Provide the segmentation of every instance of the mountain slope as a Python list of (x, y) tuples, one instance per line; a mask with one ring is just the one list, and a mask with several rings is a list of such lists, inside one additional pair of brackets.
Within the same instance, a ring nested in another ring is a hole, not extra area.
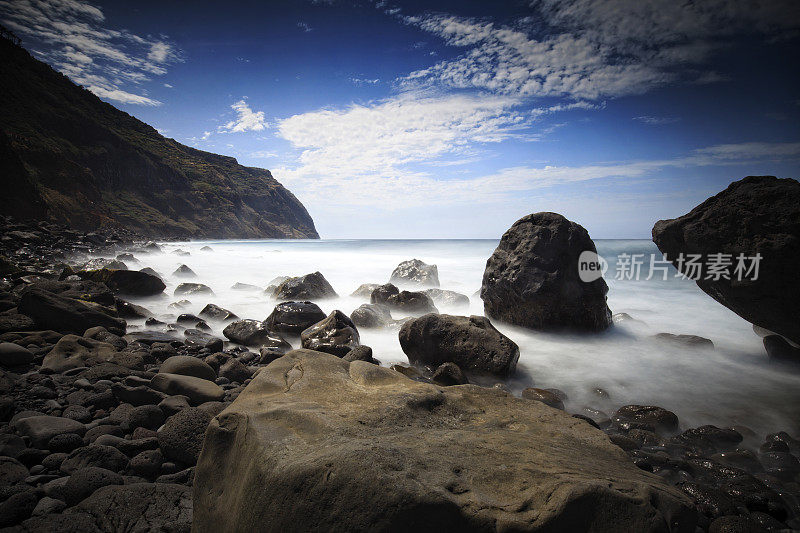
[(318, 238), (313, 222), (303, 205), (266, 170), (239, 165), (235, 159), (194, 149), (162, 136), (154, 128), (111, 106), (7, 40), (0, 38), (0, 201), (0, 212), (25, 218), (58, 220), (82, 230), (121, 225), (148, 236), (198, 238)]

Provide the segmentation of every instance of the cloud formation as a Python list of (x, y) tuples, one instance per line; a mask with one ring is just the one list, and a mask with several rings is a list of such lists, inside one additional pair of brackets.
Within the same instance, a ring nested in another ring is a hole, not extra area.
[(141, 85), (156, 76), (165, 75), (169, 65), (181, 59), (180, 53), (166, 37), (155, 38), (139, 36), (127, 30), (108, 28), (103, 10), (91, 4), (74, 0), (0, 0), (0, 22), (24, 39), (31, 39), (48, 44), (51, 51), (39, 55), (73, 80), (103, 98), (123, 103), (153, 106), (161, 103), (148, 96)]
[(250, 131), (261, 131), (269, 127), (263, 111), (254, 112), (247, 104), (244, 98), (229, 106), (237, 113), (237, 118), (228, 122), (224, 125), (219, 127), (218, 131), (222, 133), (238, 133)]

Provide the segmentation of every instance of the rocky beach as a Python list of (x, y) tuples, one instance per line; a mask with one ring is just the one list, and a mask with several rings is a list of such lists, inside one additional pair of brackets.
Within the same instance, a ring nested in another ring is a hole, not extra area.
[[(233, 285), (230, 290), (251, 292), (266, 313), (251, 317), (217, 299), (206, 281), (185, 264), (167, 277), (148, 266), (162, 258), (190, 262), (192, 254), (169, 242), (152, 242), (127, 232), (83, 233), (51, 223), (21, 223), (6, 217), (2, 239), (0, 341), (2, 428), (0, 432), (0, 518), (7, 531), (417, 530), (502, 531), (780, 531), (800, 527), (800, 443), (789, 426), (765, 434), (736, 423), (689, 427), (672, 410), (644, 403), (616, 404), (599, 388), (593, 405), (569, 400), (570, 382), (519, 388), (520, 347), (494, 324), (543, 330), (555, 335), (596, 335), (634, 317), (613, 315), (605, 299), (610, 288), (601, 277), (588, 283), (579, 279), (578, 254), (597, 249), (584, 228), (554, 213), (536, 213), (514, 223), (487, 261), (480, 293), (486, 316), (445, 314), (471, 298), (440, 285), (441, 269), (414, 258), (385, 273), (388, 284), (364, 283), (349, 297), (364, 301), (348, 315), (337, 307), (345, 302), (321, 272)], [(797, 227), (798, 182), (750, 176), (682, 218), (656, 224), (654, 241), (665, 248), (692, 247), (677, 240), (683, 220), (699, 221), (687, 236), (707, 231), (719, 235), (715, 250), (760, 252), (768, 262), (796, 254)], [(781, 329), (769, 313), (779, 304), (792, 314), (791, 291), (770, 279), (767, 286), (700, 287), (722, 303), (782, 333), (764, 332), (765, 359), (796, 358), (792, 329)], [(408, 360), (393, 364), (363, 341), (378, 330), (393, 337)], [(660, 341), (702, 358), (711, 340), (678, 332), (660, 334)], [(715, 226), (731, 204), (748, 215), (730, 244)], [(767, 308), (730, 304), (742, 290), (771, 299)], [(154, 312), (145, 307), (154, 300), (171, 313)], [(194, 253), (216, 254), (208, 244)]]

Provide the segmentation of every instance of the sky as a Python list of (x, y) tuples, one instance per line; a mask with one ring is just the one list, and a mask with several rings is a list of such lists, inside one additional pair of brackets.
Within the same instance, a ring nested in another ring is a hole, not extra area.
[(531, 212), (556, 211), (586, 227), (593, 238), (649, 238), (655, 220), (680, 216), (733, 181), (753, 174), (800, 178), (800, 3), (796, 0), (648, 0), (390, 1), (344, 0), (187, 2), (43, 0), (0, 0), (0, 23), (15, 32), (29, 51), (106, 101), (157, 128), (163, 135), (202, 150), (233, 156), (243, 165), (266, 168), (306, 206), (323, 238), (498, 238), (514, 221)]

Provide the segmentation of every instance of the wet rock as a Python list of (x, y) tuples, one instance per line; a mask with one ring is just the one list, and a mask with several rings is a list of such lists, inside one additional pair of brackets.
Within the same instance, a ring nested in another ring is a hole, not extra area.
[(274, 297), (279, 300), (315, 300), (333, 298), (339, 297), (332, 287), (319, 271), (302, 276), (289, 278), (278, 285), (274, 292)]
[(59, 417), (41, 415), (37, 415), (16, 420), (14, 424), (15, 429), (19, 434), (30, 438), (31, 445), (40, 448), (45, 448), (50, 440), (56, 435), (72, 433), (82, 436), (86, 433), (86, 426), (78, 421)]
[(455, 363), (447, 362), (440, 365), (434, 372), (431, 379), (435, 384), (443, 386), (463, 385), (469, 383), (467, 378), (459, 367)]
[(99, 270), (80, 271), (78, 274), (81, 278), (103, 283), (109, 288), (116, 293), (139, 296), (150, 296), (161, 294), (166, 287), (163, 281), (158, 277), (142, 271), (126, 270), (114, 270), (103, 269)]
[(263, 323), (257, 320), (246, 319), (242, 320), (238, 320), (227, 325), (223, 331), (223, 335), (232, 341), (250, 347), (260, 347), (264, 346), (278, 348), (287, 351), (291, 349), (291, 345), (285, 340)]
[(564, 405), (562, 400), (558, 395), (551, 391), (545, 389), (535, 388), (527, 388), (522, 391), (522, 397), (529, 400), (539, 401), (549, 406), (557, 409), (564, 410)]
[(160, 373), (176, 374), (195, 377), (210, 381), (214, 381), (217, 376), (213, 368), (203, 361), (195, 357), (178, 355), (166, 359), (162, 364), (159, 370)]
[(724, 429), (711, 425), (706, 425), (700, 427), (687, 430), (672, 439), (673, 441), (702, 450), (705, 454), (709, 455), (719, 451), (725, 451), (734, 449), (743, 439), (742, 435), (732, 429)]
[(653, 338), (659, 341), (681, 347), (697, 349), (714, 348), (713, 342), (709, 339), (694, 335), (663, 333), (658, 333)]
[[(496, 389), (472, 386), (444, 387), (415, 382), (389, 369), (358, 361), (350, 363), (329, 354), (296, 349), (263, 369), (227, 410), (210, 422), (194, 478), (194, 528), (198, 531), (256, 528), (259, 517), (268, 517), (274, 530), (334, 530), (342, 528), (342, 515), (347, 517), (346, 530), (371, 530), (384, 528), (471, 531), (502, 529), (569, 531), (694, 531), (694, 509), (687, 496), (636, 468), (619, 448), (613, 446), (605, 435), (565, 413), (516, 398)], [(492, 496), (492, 505), (485, 505), (487, 493)], [(491, 420), (504, 422), (487, 426)]]
[(768, 335), (763, 338), (763, 343), (766, 351), (770, 359), (778, 361), (796, 362), (800, 362), (800, 348), (791, 345), (786, 339), (779, 335)]
[(417, 316), (429, 313), (437, 313), (439, 312), (428, 295), (423, 292), (413, 292), (404, 290), (388, 297), (386, 305), (392, 309), (397, 311), (405, 315)]
[(30, 364), (33, 360), (34, 356), (32, 352), (26, 348), (17, 344), (5, 342), (1, 342), (0, 345), (0, 367), (7, 368), (12, 368)]
[(729, 495), (718, 489), (705, 485), (690, 482), (681, 484), (680, 489), (690, 496), (699, 510), (708, 517), (713, 519), (721, 516), (738, 514), (738, 509), (734, 500)]
[(207, 427), (212, 418), (210, 414), (198, 408), (191, 407), (182, 410), (169, 418), (158, 432), (158, 440), (160, 448), (166, 458), (186, 464), (192, 465), (196, 463), (203, 445), (203, 439)]
[(222, 350), (224, 345), (223, 340), (197, 329), (188, 329), (183, 332), (185, 337), (184, 342), (187, 346), (201, 348), (205, 348), (213, 352)]
[(175, 277), (190, 278), (196, 278), (197, 276), (195, 272), (191, 268), (184, 264), (181, 264), (171, 275)]
[(766, 532), (759, 522), (747, 516), (721, 516), (713, 521), (708, 528), (709, 533), (762, 533)]
[(571, 329), (595, 332), (604, 330), (611, 325), (611, 313), (606, 303), (607, 286), (602, 277), (586, 282), (579, 277), (579, 258), (583, 252), (596, 253), (595, 245), (584, 228), (558, 214), (545, 212), (528, 215), (515, 222), (503, 236), (499, 245), (487, 262), (481, 290), (486, 316), (512, 324), (539, 330), (552, 330)]
[(100, 488), (111, 485), (123, 485), (123, 478), (118, 473), (102, 468), (89, 466), (78, 470), (73, 473), (65, 484), (63, 491), (67, 506), (73, 506), (79, 503), (91, 495)]
[(659, 434), (673, 434), (677, 432), (679, 428), (679, 424), (677, 416), (672, 412), (656, 406), (626, 405), (615, 412), (612, 418), (613, 422), (623, 427), (635, 427), (639, 426), (640, 429), (648, 429)]
[(375, 304), (380, 304), (388, 306), (389, 298), (396, 295), (400, 292), (396, 286), (390, 283), (387, 283), (376, 287), (372, 292), (370, 296), (370, 303)]
[[(681, 269), (682, 265), (676, 262), (681, 254), (700, 254), (706, 258), (711, 254), (731, 254), (733, 264), (727, 279), (708, 279), (705, 275), (696, 282), (700, 289), (745, 319), (800, 344), (800, 324), (796, 317), (800, 316), (800, 287), (797, 283), (793, 265), (800, 264), (800, 203), (800, 183), (793, 179), (779, 179), (772, 176), (748, 176), (694, 208), (690, 213), (675, 219), (658, 221), (653, 228), (653, 240), (660, 250)], [(735, 272), (738, 254), (753, 258), (757, 253), (761, 256), (757, 279), (743, 275), (740, 282)]]
[(82, 302), (74, 299), (64, 297), (39, 289), (30, 287), (23, 290), (18, 308), (20, 313), (27, 315), (41, 328), (67, 333), (83, 334), (86, 330), (96, 326), (102, 326), (112, 333), (120, 335), (125, 333), (126, 324), (123, 320), (97, 310)]
[(372, 349), (368, 346), (363, 345), (359, 345), (354, 348), (347, 353), (342, 359), (349, 362), (358, 361), (363, 361), (368, 362), (374, 364), (379, 364), (379, 362), (373, 358), (373, 353)]
[(200, 311), (200, 316), (210, 320), (221, 321), (235, 320), (239, 318), (237, 315), (230, 311), (214, 304), (208, 304)]
[(210, 287), (201, 283), (181, 283), (176, 288), (174, 292), (174, 296), (183, 296), (206, 295), (214, 295), (214, 294)]
[(393, 323), (390, 311), (388, 307), (382, 304), (363, 304), (351, 313), (350, 318), (354, 324), (358, 327), (370, 329), (373, 328), (381, 328), (389, 325)]
[(399, 284), (410, 284), (422, 286), (439, 287), (438, 270), (437, 265), (429, 265), (418, 259), (412, 259), (400, 263), (393, 271), (390, 278), (390, 283)]
[(436, 306), (454, 308), (468, 308), (470, 304), (470, 300), (468, 296), (454, 291), (432, 288), (424, 291), (432, 300)]
[(130, 343), (136, 342), (146, 345), (152, 345), (156, 343), (174, 344), (183, 345), (182, 341), (178, 340), (174, 333), (169, 333), (158, 331), (151, 331), (145, 330), (143, 331), (135, 331), (127, 334), (124, 338)]
[(118, 350), (124, 350), (127, 346), (128, 343), (121, 337), (110, 332), (100, 325), (98, 327), (87, 329), (83, 336), (85, 338), (95, 340), (113, 345)]
[(151, 388), (169, 395), (181, 395), (186, 396), (191, 404), (196, 405), (209, 401), (216, 401), (221, 400), (224, 396), (224, 391), (217, 385), (211, 381), (197, 377), (163, 373), (159, 373), (151, 379)]
[(356, 298), (361, 298), (368, 299), (371, 297), (372, 291), (380, 285), (375, 283), (366, 283), (359, 286), (350, 296)]
[(761, 464), (766, 472), (782, 479), (791, 480), (800, 472), (800, 461), (789, 452), (769, 451), (759, 455)]
[(360, 337), (356, 327), (350, 319), (339, 310), (335, 310), (326, 318), (304, 330), (301, 335), (301, 343), (303, 348), (330, 353), (339, 357), (343, 357), (354, 348), (360, 344)]
[(428, 314), (416, 319), (410, 320), (403, 325), (399, 333), (400, 345), (411, 363), (427, 365), (434, 368), (446, 362), (453, 362), (467, 373), (488, 374), (504, 377), (511, 375), (514, 371), (519, 357), (519, 349), (517, 345), (494, 328), (488, 319), (476, 316), (466, 317), (446, 315)]
[(280, 333), (299, 336), (305, 329), (326, 318), (325, 313), (315, 304), (309, 301), (304, 301), (300, 302), (284, 302), (276, 305), (273, 311), (264, 321), (264, 326), (270, 330)]

